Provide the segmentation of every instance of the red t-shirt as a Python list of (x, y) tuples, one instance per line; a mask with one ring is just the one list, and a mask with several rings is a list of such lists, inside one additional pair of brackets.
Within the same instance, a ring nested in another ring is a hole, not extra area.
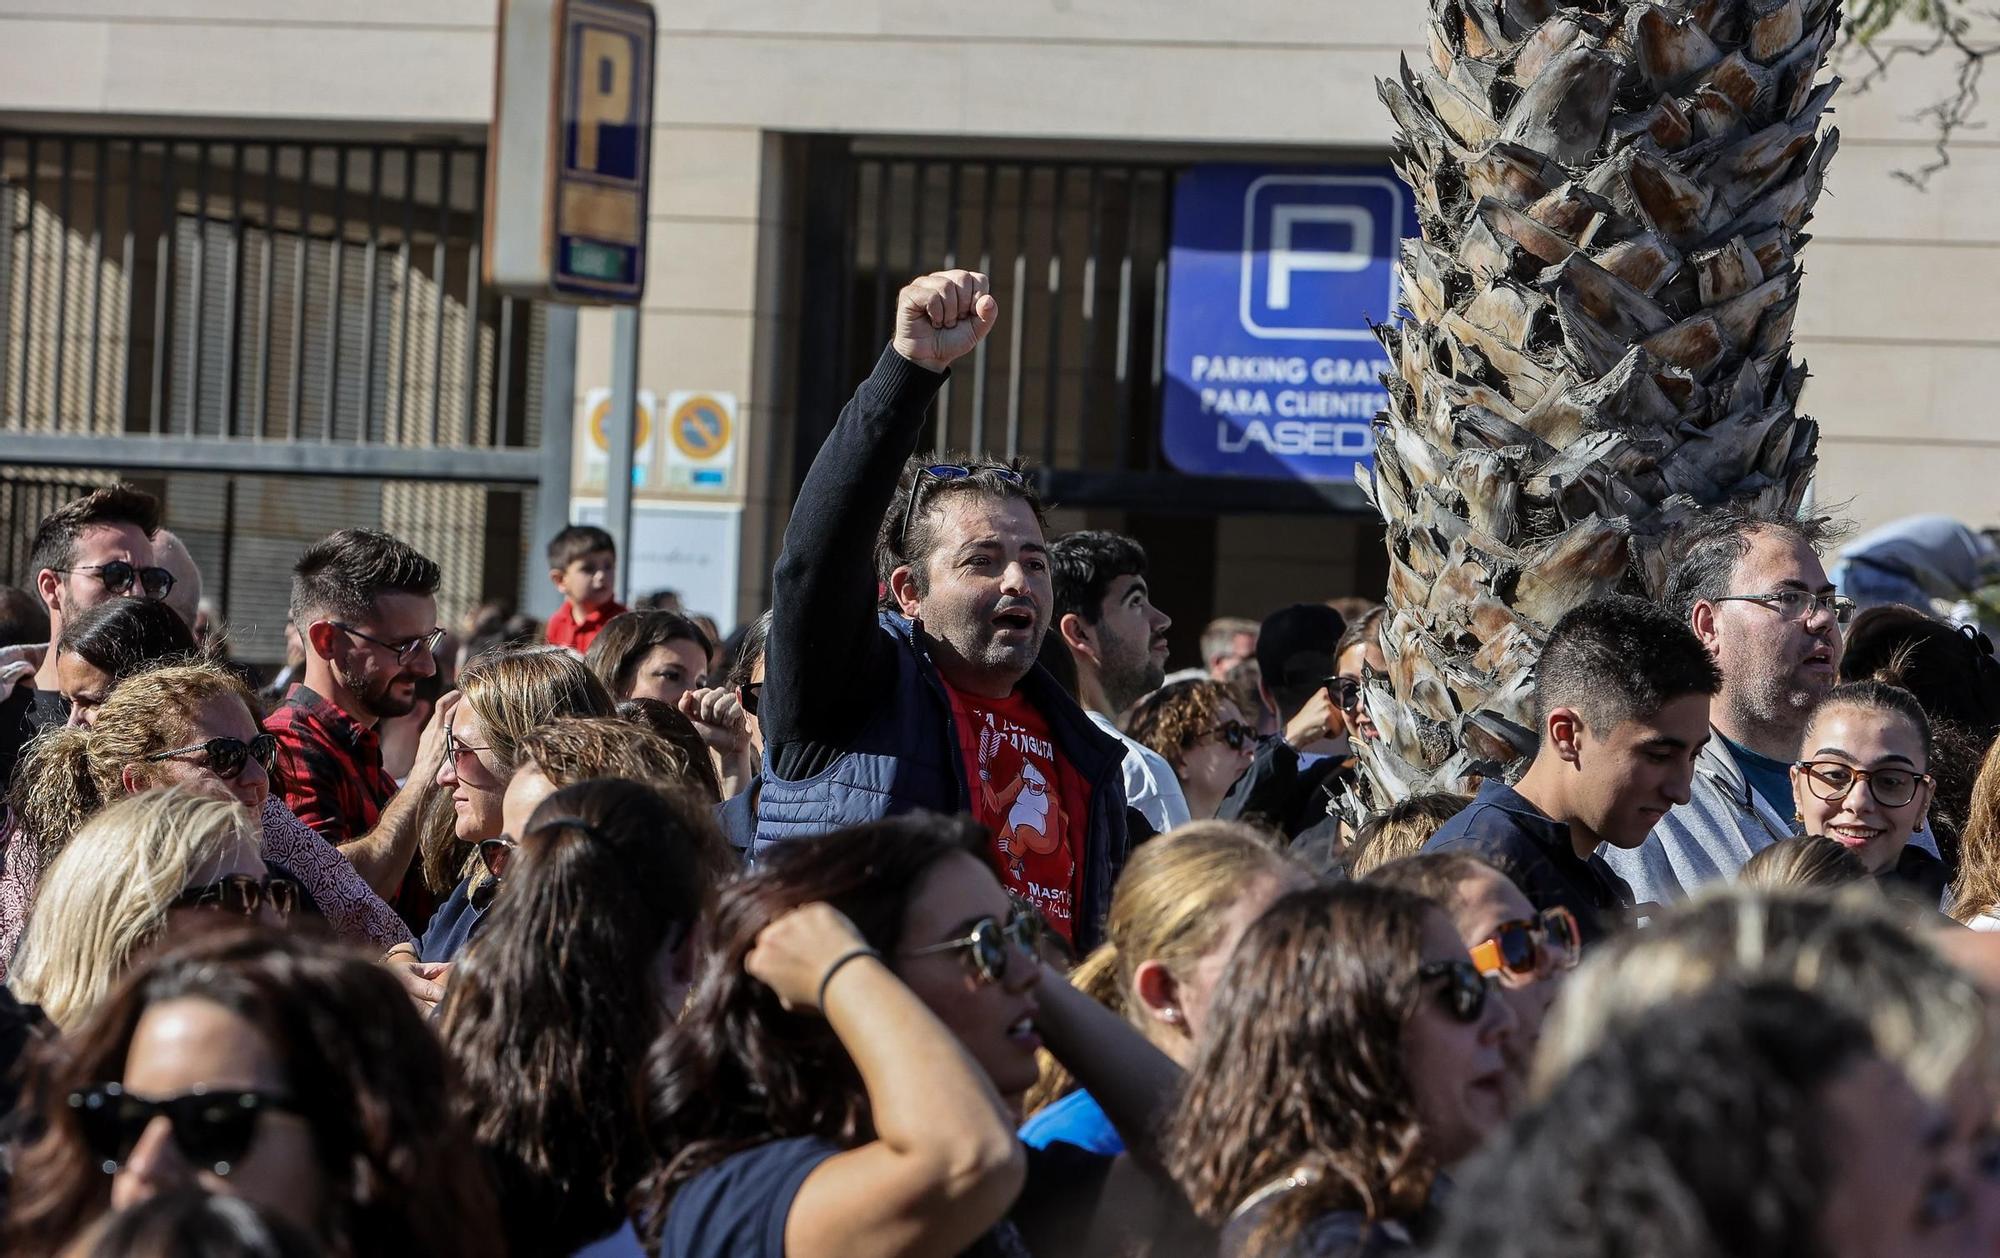
[(598, 633), (608, 621), (618, 615), (625, 613), (628, 609), (613, 600), (601, 606), (587, 611), (581, 623), (576, 620), (571, 606), (566, 600), (552, 616), (545, 629), (545, 639), (549, 644), (569, 647), (580, 653), (586, 652)]
[(972, 814), (994, 836), (993, 861), (1003, 885), (1037, 907), (1054, 930), (1073, 943), (1080, 859), (1085, 847), (1088, 823), (1089, 785), (1055, 749), (1045, 717), (1019, 692), (1001, 701), (964, 693), (947, 686), (972, 800)]

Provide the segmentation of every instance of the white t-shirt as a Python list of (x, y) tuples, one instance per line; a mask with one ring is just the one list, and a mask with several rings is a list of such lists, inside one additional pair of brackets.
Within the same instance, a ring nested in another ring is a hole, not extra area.
[(1172, 768), (1158, 753), (1128, 737), (1104, 714), (1091, 710), (1088, 717), (1104, 732), (1118, 739), (1127, 748), (1122, 764), (1127, 803), (1142, 814), (1158, 833), (1164, 833), (1185, 824), (1191, 819), (1184, 793)]

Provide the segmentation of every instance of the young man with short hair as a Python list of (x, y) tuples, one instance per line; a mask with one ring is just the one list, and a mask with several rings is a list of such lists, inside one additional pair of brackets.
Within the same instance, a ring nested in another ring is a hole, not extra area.
[(628, 610), (615, 597), (617, 559), (614, 539), (605, 529), (588, 525), (572, 525), (559, 532), (546, 548), (550, 580), (562, 594), (565, 602), (552, 615), (544, 631), (548, 643), (585, 653), (606, 622)]
[[(383, 767), (378, 725), (382, 719), (407, 714), (417, 703), (417, 682), (436, 673), (432, 650), (445, 632), (437, 624), (438, 565), (405, 542), (384, 532), (351, 528), (334, 533), (308, 548), (294, 566), (291, 613), (305, 646), (304, 678), (265, 722), (279, 742), (280, 777), (285, 802), (301, 821), (339, 849), (383, 899), (394, 899), (410, 871), (420, 835), (420, 790), (401, 791)], [(452, 705), (449, 695), (438, 707), (421, 738), (409, 781), (421, 787), (438, 773), (444, 752), (442, 732)], [(407, 918), (417, 916), (418, 909), (407, 895), (398, 906)]]
[(28, 567), (50, 623), (48, 647), (34, 678), (35, 694), (27, 719), (38, 730), (62, 725), (68, 721), (69, 706), (59, 693), (56, 646), (67, 618), (116, 597), (166, 598), (173, 584), (172, 573), (156, 565), (152, 540), (161, 523), (158, 500), (126, 483), (100, 488), (61, 506), (41, 520), (32, 544)]
[(1424, 847), (1425, 852), (1464, 850), (1490, 861), (1517, 884), (1538, 911), (1564, 907), (1576, 918), (1585, 944), (1601, 939), (1618, 926), (1633, 903), (1631, 890), (1604, 861), (1600, 848), (1637, 848), (1669, 810), (1687, 802), (1696, 759), (1709, 739), (1709, 702), (1722, 684), (1715, 665), (1693, 632), (1670, 614), (1643, 599), (1613, 595), (1585, 603), (1562, 616), (1550, 632), (1536, 669), (1533, 713), (1542, 741), (1517, 785), (1488, 779), (1470, 806), (1442, 826)]
[(1125, 745), (1124, 778), (1128, 805), (1139, 811), (1156, 833), (1164, 833), (1191, 820), (1186, 799), (1172, 767), (1158, 753), (1125, 736), (1116, 723), (1119, 716), (1162, 684), (1168, 650), (1166, 632), (1173, 621), (1152, 603), (1146, 577), (1147, 555), (1135, 539), (1107, 531), (1080, 531), (1057, 538), (1049, 546), (1053, 569), (1055, 634), (1074, 660), (1077, 697), (1095, 726)]
[(773, 618), (758, 714), (767, 745), (755, 847), (918, 809), (975, 815), (994, 835), (990, 858), (997, 875), (1081, 953), (1095, 944), (1129, 845), (1120, 742), (1102, 733), (1037, 659), (1051, 620), (1053, 596), (1040, 502), (1019, 468), (976, 459), (908, 456), (930, 424), (927, 411), (951, 364), (975, 348), (996, 323), (1000, 311), (984, 275), (954, 270), (920, 277), (898, 293), (892, 342), (832, 428), (798, 492), (774, 574)]

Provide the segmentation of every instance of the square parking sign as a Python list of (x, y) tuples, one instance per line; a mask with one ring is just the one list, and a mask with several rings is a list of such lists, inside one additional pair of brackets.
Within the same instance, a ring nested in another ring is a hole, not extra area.
[(1197, 474), (1312, 480), (1347, 480), (1372, 457), (1372, 418), (1388, 403), (1378, 378), (1391, 368), (1368, 324), (1386, 321), (1399, 301), (1395, 268), (1401, 239), (1418, 231), (1411, 194), (1389, 167), (1289, 169), (1218, 164), (1192, 167), (1177, 182), (1168, 284), (1163, 448), (1175, 468)]

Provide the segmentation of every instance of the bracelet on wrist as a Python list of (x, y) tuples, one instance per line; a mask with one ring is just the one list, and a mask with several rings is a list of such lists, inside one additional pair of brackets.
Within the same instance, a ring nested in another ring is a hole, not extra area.
[(816, 1004), (819, 1009), (824, 1012), (829, 984), (842, 968), (852, 961), (865, 957), (880, 959), (881, 954), (873, 947), (861, 946), (850, 950), (836, 958), (825, 972), (819, 985)]

